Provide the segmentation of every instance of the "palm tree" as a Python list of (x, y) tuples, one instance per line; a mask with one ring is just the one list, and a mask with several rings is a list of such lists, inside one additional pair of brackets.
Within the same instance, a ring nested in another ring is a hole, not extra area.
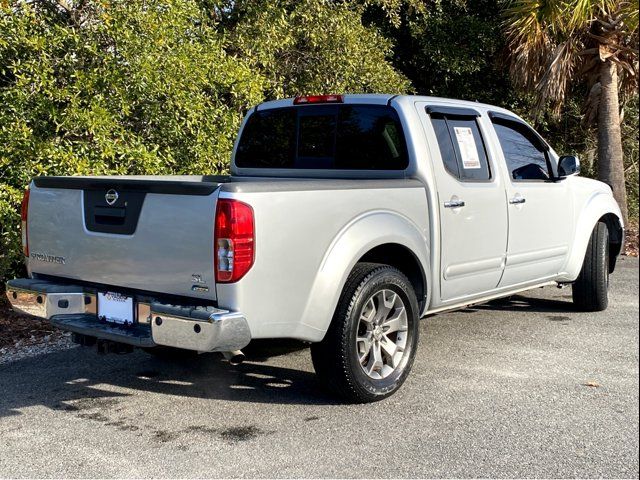
[(598, 178), (610, 185), (626, 219), (627, 211), (621, 132), (621, 106), (625, 99), (638, 89), (638, 1), (602, 0), (510, 0), (505, 11), (505, 25), (510, 74), (515, 84), (535, 94), (537, 115), (549, 106), (554, 115), (559, 115), (563, 104), (571, 89), (578, 86), (585, 86), (585, 121), (597, 123), (598, 137)]

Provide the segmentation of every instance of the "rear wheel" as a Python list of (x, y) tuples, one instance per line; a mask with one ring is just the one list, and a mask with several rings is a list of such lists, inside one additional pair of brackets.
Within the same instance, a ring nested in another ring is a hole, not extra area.
[(609, 241), (607, 224), (599, 222), (594, 229), (590, 238), (580, 274), (572, 287), (573, 301), (577, 308), (583, 311), (602, 311), (606, 309), (608, 305), (609, 267)]
[(338, 395), (350, 401), (360, 403), (376, 401), (390, 396), (402, 385), (409, 373), (414, 360), (419, 334), (418, 306), (415, 293), (407, 277), (392, 266), (370, 263), (356, 264), (346, 283), (329, 329), (324, 339), (311, 347), (312, 360), (318, 377), (325, 386)]

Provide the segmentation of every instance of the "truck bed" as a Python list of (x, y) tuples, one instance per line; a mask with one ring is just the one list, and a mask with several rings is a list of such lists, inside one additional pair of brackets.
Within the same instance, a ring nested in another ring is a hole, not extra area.
[[(287, 337), (316, 340), (323, 335), (322, 326), (316, 325), (315, 317), (334, 303), (339, 292), (331, 285), (335, 275), (342, 276), (369, 246), (358, 245), (363, 251), (349, 251), (357, 246), (351, 238), (360, 228), (365, 239), (369, 228), (385, 228), (388, 242), (399, 241), (409, 230), (416, 235), (414, 249), (424, 258), (429, 257), (425, 247), (429, 232), (425, 185), (414, 179), (316, 179), (260, 177), (118, 177), (43, 177), (33, 180), (29, 205), (28, 229), (30, 253), (28, 265), (30, 273), (40, 278), (89, 284), (103, 291), (143, 293), (185, 305), (209, 305), (245, 313), (251, 327), (252, 338)], [(218, 198), (234, 198), (251, 206), (255, 216), (255, 263), (245, 278), (234, 284), (216, 284), (214, 274), (214, 220)], [(107, 205), (105, 195), (111, 190), (118, 192), (118, 200), (112, 205)], [(286, 298), (287, 310), (281, 309), (282, 297)]]

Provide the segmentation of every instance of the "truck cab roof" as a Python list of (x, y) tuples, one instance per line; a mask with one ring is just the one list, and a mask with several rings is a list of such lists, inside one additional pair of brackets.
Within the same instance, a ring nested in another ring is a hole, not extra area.
[[(342, 94), (343, 104), (390, 105), (394, 103), (402, 105), (411, 104), (417, 102), (427, 102), (436, 105), (445, 105), (470, 108), (482, 111), (489, 111), (497, 112), (516, 117), (522, 119), (510, 111), (500, 107), (475, 101), (455, 99), (442, 97), (419, 95), (381, 94)], [(254, 111), (269, 109), (288, 107), (293, 106), (296, 97), (274, 100), (264, 102), (254, 107)]]

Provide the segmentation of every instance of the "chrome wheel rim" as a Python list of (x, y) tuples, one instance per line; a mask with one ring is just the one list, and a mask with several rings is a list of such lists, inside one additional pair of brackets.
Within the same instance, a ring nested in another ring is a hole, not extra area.
[(359, 362), (362, 369), (367, 376), (374, 379), (383, 379), (392, 374), (399, 366), (404, 356), (408, 341), (408, 320), (406, 308), (400, 296), (392, 290), (385, 289), (372, 294), (365, 303), (360, 315), (355, 343)]

